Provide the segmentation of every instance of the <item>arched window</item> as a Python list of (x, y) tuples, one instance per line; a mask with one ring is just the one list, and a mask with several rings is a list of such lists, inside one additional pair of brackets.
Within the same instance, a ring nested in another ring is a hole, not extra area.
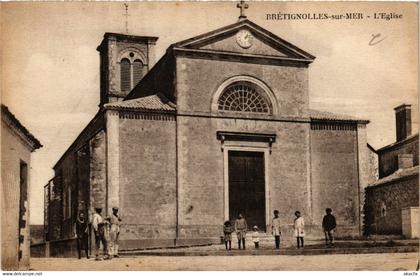
[(225, 89), (221, 95), (218, 100), (218, 111), (239, 112), (247, 112), (265, 114), (272, 114), (271, 108), (270, 101), (265, 98), (264, 93), (259, 87), (250, 82), (243, 81), (239, 81), (231, 84)]
[(146, 57), (142, 51), (133, 47), (129, 47), (121, 50), (118, 56), (120, 67), (120, 86), (121, 92), (128, 92), (132, 90), (139, 82), (144, 76), (148, 68), (147, 61)]
[(125, 58), (121, 60), (120, 65), (121, 70), (120, 70), (121, 90), (123, 91), (127, 91), (131, 90), (131, 65), (129, 60)]
[(143, 75), (143, 63), (139, 60), (138, 59), (133, 62), (133, 87), (142, 79)]

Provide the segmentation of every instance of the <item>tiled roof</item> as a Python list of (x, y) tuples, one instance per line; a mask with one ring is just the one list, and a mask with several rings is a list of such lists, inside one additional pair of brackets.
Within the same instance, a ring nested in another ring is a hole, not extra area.
[(370, 122), (368, 120), (364, 120), (359, 118), (347, 115), (336, 114), (334, 113), (323, 111), (316, 110), (312, 109), (309, 109), (309, 115), (312, 120), (320, 120), (339, 121), (350, 121), (357, 122), (366, 123)]
[(14, 115), (15, 114), (11, 113), (7, 106), (3, 104), (1, 104), (1, 108), (2, 118), (4, 120), (10, 120), (10, 123), (23, 134), (26, 138), (26, 139), (30, 141), (32, 145), (34, 150), (42, 147), (42, 145), (37, 138), (26, 129), (21, 123)]
[(396, 171), (392, 174), (388, 176), (384, 177), (380, 179), (375, 182), (368, 185), (370, 187), (376, 186), (387, 183), (394, 182), (398, 180), (406, 177), (418, 175), (419, 173), (419, 167), (418, 165), (413, 167), (405, 169), (401, 169)]
[(138, 98), (130, 100), (121, 101), (105, 104), (105, 108), (110, 109), (135, 110), (141, 110), (164, 111), (175, 111), (176, 109), (175, 105), (167, 99), (167, 98), (160, 94), (154, 94), (156, 95), (145, 96), (147, 97)]
[[(391, 144), (385, 146), (377, 150), (378, 152), (381, 151), (388, 150), (392, 148), (401, 146), (407, 143), (409, 143), (413, 141), (414, 140), (419, 139), (419, 133), (418, 133), (411, 135), (400, 141), (397, 141)], [(417, 142), (418, 144), (418, 141)]]

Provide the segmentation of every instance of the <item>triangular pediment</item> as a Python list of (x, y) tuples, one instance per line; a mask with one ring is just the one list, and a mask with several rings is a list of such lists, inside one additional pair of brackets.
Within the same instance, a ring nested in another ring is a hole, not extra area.
[(259, 26), (248, 20), (242, 20), (236, 23), (216, 30), (211, 32), (188, 39), (172, 45), (173, 48), (188, 50), (187, 49), (203, 51), (208, 51), (216, 53), (234, 53), (250, 55), (284, 58), (303, 60), (311, 62), (315, 57)]

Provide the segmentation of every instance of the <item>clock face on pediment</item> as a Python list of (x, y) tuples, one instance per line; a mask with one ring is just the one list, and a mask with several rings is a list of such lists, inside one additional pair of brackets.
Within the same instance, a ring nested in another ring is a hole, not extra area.
[(307, 62), (312, 62), (315, 57), (268, 31), (248, 20), (242, 20), (234, 24), (182, 41), (172, 45), (175, 50), (190, 51), (202, 55), (214, 55), (212, 54), (234, 55), (238, 54), (238, 56), (244, 57), (243, 54), (247, 54), (250, 57), (264, 57), (281, 59), (285, 57), (301, 60)]
[(236, 40), (239, 46), (246, 49), (251, 47), (253, 43), (253, 35), (247, 30), (240, 30), (236, 35)]

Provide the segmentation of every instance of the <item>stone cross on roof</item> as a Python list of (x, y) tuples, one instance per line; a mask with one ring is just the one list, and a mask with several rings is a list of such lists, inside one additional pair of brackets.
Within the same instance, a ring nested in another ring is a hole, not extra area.
[(239, 1), (241, 2), (237, 4), (237, 9), (238, 7), (240, 9), (240, 13), (239, 20), (245, 19), (247, 18), (245, 14), (245, 9), (248, 9), (249, 7), (249, 5), (244, 2), (246, 1)]

